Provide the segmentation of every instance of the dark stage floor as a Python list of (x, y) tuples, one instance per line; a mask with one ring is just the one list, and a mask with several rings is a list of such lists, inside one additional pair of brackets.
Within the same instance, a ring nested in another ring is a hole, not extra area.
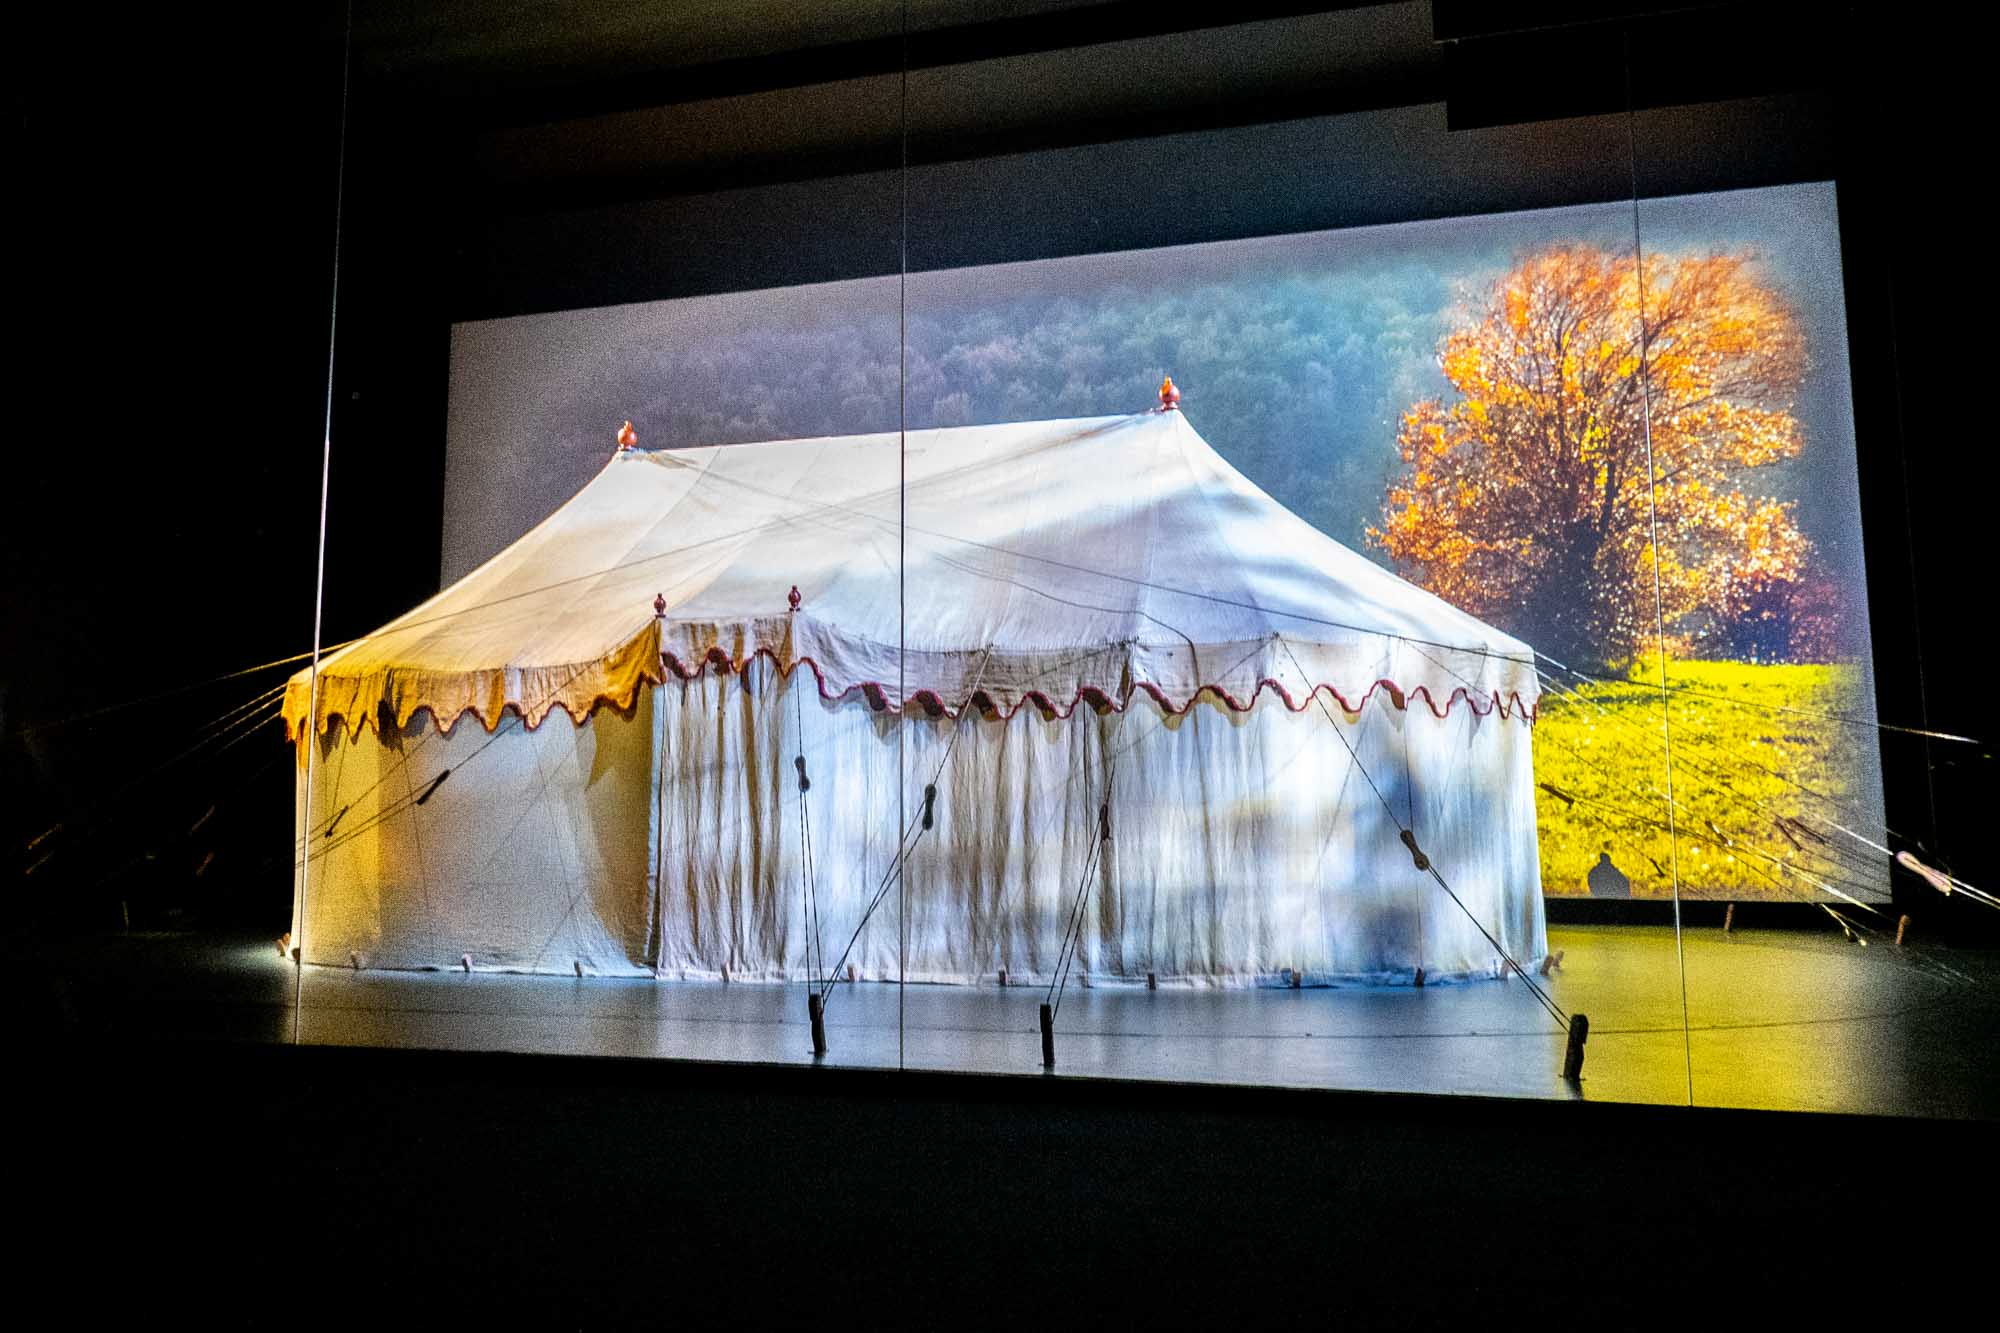
[[(2000, 1111), (2000, 960), (1987, 953), (1856, 947), (1830, 931), (1688, 929), (1684, 937), (1687, 1035), (1683, 1038), (1681, 972), (1671, 928), (1651, 926), (1551, 926), (1551, 944), (1565, 956), (1549, 987), (1561, 1007), (1590, 1015), (1592, 1030), (1580, 1093), (1557, 1077), (1564, 1039), (1518, 980), (1417, 988), (1288, 990), (1069, 989), (1056, 1022), (1059, 1077), (1681, 1104), (1728, 1107), (1984, 1119)], [(113, 1035), (285, 1043), (807, 1065), (812, 1062), (801, 986), (292, 968), (266, 943), (188, 933), (96, 937), (41, 961), (56, 1028)], [(875, 985), (839, 986), (828, 1004), (829, 1066), (907, 1068), (1040, 1076), (1036, 988)]]

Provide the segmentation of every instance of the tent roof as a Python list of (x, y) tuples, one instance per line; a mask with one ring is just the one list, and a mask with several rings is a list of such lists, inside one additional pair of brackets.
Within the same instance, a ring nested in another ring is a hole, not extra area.
[[(967, 700), (1009, 716), (1027, 701), (1065, 715), (1080, 701), (1120, 708), (1139, 690), (1178, 713), (1204, 692), (1244, 710), (1267, 688), (1297, 711), (1325, 688), (1351, 713), (1381, 687), (1398, 703), (1415, 696), (1440, 715), (1456, 704), (1532, 715), (1536, 692), (1532, 650), (1331, 540), (1266, 495), (1220, 457), (1177, 410), (1133, 415), (617, 454), (576, 496), (494, 558), (401, 618), (323, 658), (318, 672), (317, 729), (338, 717), (357, 730), (386, 714), (400, 725), (426, 709), (446, 728), (469, 710), (490, 730), (510, 708), (535, 726), (555, 707), (581, 722), (601, 703), (628, 705), (641, 682), (742, 667), (762, 653), (787, 673), (806, 665), (826, 698), (861, 690), (876, 707), (957, 711)], [(312, 702), (309, 671), (289, 683), (284, 714), (295, 735)]]

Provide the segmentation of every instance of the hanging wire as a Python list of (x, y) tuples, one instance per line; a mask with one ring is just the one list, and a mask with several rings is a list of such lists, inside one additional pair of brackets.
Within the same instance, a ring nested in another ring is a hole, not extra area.
[[(306, 745), (306, 767), (300, 815), (302, 844), (312, 807), (316, 745), (312, 744), (311, 721), (317, 715), (324, 604), (326, 547), (330, 493), (331, 423), (335, 386), (340, 268), (353, 37), (353, 0), (348, 0), (343, 34), (341, 100), (331, 264), (325, 401), (323, 419), (322, 468), (316, 560), (312, 653), (308, 679), (307, 734), (301, 739)], [(299, 869), (294, 919), (303, 925), (311, 865), (309, 855)], [(303, 1005), (303, 969), (294, 977), (293, 1042), (299, 1043)]]
[[(33, 736), (52, 731), (128, 709), (154, 703), (222, 683), (279, 667), (306, 661), (313, 656), (311, 650), (247, 667), (232, 670), (145, 696), (123, 698), (116, 702), (83, 712), (39, 723), (21, 729), (23, 735)], [(286, 686), (281, 684), (266, 691), (266, 695), (282, 692)], [(347, 644), (336, 644), (327, 646), (328, 653)]]
[[(909, 232), (909, 3), (904, 0), (901, 9), (899, 97), (898, 366), (898, 649), (897, 668), (899, 697), (907, 701), (906, 663), (907, 641), (907, 612), (908, 448), (907, 435), (908, 346), (907, 296)], [(899, 897), (898, 916), (898, 1068), (905, 1064), (906, 1030), (905, 987), (908, 964), (908, 893), (902, 862), (908, 850), (899, 843), (896, 870)], [(905, 728), (897, 726), (898, 775), (898, 823), (902, 822), (907, 785), (902, 779), (905, 763)], [(931, 799), (927, 794), (926, 823)]]
[(114, 802), (198, 754), (210, 760), (227, 751), (246, 736), (255, 734), (260, 726), (278, 718), (278, 707), (268, 694), (232, 708), (196, 729), (197, 739), (188, 746), (142, 772), (111, 788), (92, 788), (92, 796), (80, 811), (52, 824), (25, 842), (24, 850), (31, 851), (58, 833), (71, 834), (99, 823), (99, 817), (114, 810)]

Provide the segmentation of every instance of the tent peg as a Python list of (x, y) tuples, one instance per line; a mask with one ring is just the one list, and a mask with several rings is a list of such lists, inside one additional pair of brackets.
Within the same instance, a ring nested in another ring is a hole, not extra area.
[(462, 954), (460, 962), (462, 970), (468, 974), (472, 971), (470, 953)]
[(1039, 1016), (1044, 1069), (1053, 1069), (1055, 1065), (1053, 1022), (1053, 1012), (1050, 1004), (1045, 1002), (1039, 1006)]
[(818, 991), (808, 992), (808, 1012), (814, 1058), (825, 1057), (828, 1048), (825, 1034), (823, 1001)]
[(997, 969), (997, 984), (1004, 989), (1008, 984), (1008, 970), (1004, 967)]
[(1146, 984), (1148, 990), (1157, 990), (1158, 985), (1157, 972), (1149, 971), (1146, 975)]
[(1414, 978), (1414, 986), (1418, 988), (1424, 987), (1426, 983), (1426, 973), (1424, 968), (1420, 966), (1415, 969)]
[(1726, 907), (1723, 929), (1725, 934), (1731, 933), (1733, 929), (1733, 921), (1736, 905), (1732, 900)]
[(1589, 1030), (1589, 1020), (1583, 1012), (1570, 1015), (1566, 1051), (1562, 1071), (1562, 1078), (1571, 1082), (1579, 1081), (1584, 1058), (1584, 1050)]
[(1909, 914), (1902, 914), (1899, 918), (1895, 940), (1895, 946), (1901, 948), (1904, 944), (1906, 932), (1911, 922)]

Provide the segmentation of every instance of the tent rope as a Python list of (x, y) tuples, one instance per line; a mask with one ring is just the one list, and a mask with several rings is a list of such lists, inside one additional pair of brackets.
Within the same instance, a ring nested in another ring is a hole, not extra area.
[[(1641, 736), (1658, 749), (1659, 738), (1653, 731), (1622, 718), (1600, 701), (1538, 669), (1537, 674), (1545, 686), (1566, 699), (1590, 706), (1608, 721), (1626, 728), (1629, 734)], [(1867, 813), (1854, 803), (1819, 790), (1746, 755), (1728, 754), (1727, 762), (1751, 768), (1835, 808)], [(1565, 671), (1580, 681), (1603, 685), (1616, 685), (1622, 683), (1597, 677), (1565, 667)], [(1919, 842), (1884, 824), (1874, 824), (1870, 826), (1879, 828), (1886, 835), (1920, 846)], [(1713, 748), (1711, 743), (1702, 741), (1697, 733), (1695, 744), (1699, 754)], [(1685, 738), (1692, 723), (1683, 718), (1682, 733)], [(1833, 821), (1812, 813), (1813, 818), (1834, 827)], [(1746, 803), (1761, 804), (1754, 797), (1739, 795)], [(1649, 695), (1657, 695), (1651, 687), (1645, 687)], [(1858, 835), (1852, 835), (1857, 841), (1868, 842)], [(1885, 850), (1871, 843), (1874, 850)], [(1637, 686), (1638, 682), (1622, 682)]]
[(809, 793), (811, 786), (804, 749), (803, 696), (796, 688), (791, 688), (795, 710), (795, 729), (798, 741), (798, 751), (795, 757), (802, 854), (801, 865), (802, 894), (806, 935), (804, 943), (806, 971), (809, 986), (818, 985), (823, 962), (816, 894), (816, 873), (813, 856)]
[[(1392, 823), (1398, 827), (1400, 839), (1411, 854), (1415, 868), (1428, 874), (1465, 915), (1513, 973), (1520, 977), (1536, 1000), (1567, 1031), (1569, 1024), (1568, 1016), (1487, 928), (1456, 893), (1419, 846), (1412, 830), (1402, 824), (1393, 806), (1384, 795), (1340, 727), (1318, 690), (1312, 690), (1312, 697), (1318, 701), (1331, 729), (1349, 754), (1353, 767), (1360, 772)], [(1303, 677), (1305, 671), (1282, 634), (1274, 636)]]
[[(1772, 820), (1775, 827), (1806, 855), (1817, 855), (1846, 869), (1856, 869), (1855, 865), (1829, 852), (1815, 853), (1806, 849), (1787, 833), (1783, 822), (1786, 817), (1761, 800), (1739, 791), (1719, 772), (1690, 757), (1684, 745), (1680, 762), (1694, 769), (1698, 785), (1728, 801), (1751, 807)], [(1606, 710), (1602, 710), (1608, 724), (1625, 728), (1631, 733), (1657, 743), (1659, 737), (1650, 730), (1624, 720)], [(1735, 840), (1713, 827), (1712, 823), (1681, 801), (1675, 800), (1679, 809), (1709, 825), (1713, 835), (1729, 845), (1735, 846)], [(1559, 746), (1585, 763), (1602, 771), (1597, 762), (1579, 748), (1557, 740)], [(1565, 689), (1559, 683), (1550, 682), (1560, 696), (1583, 702), (1594, 702)], [(1571, 800), (1571, 793), (1556, 791), (1558, 799)], [(1648, 782), (1648, 786), (1657, 794), (1659, 789)], [(1857, 901), (1855, 905), (1875, 909)], [(1767, 859), (1782, 860), (1765, 854)]]
[(900, 839), (897, 852), (833, 969), (824, 979), (820, 991), (822, 1006), (830, 998), (835, 980), (873, 914), (890, 890), (900, 882), (907, 855), (921, 838), (922, 832), (932, 827), (937, 786), (957, 744), (966, 717), (972, 710), (974, 700), (978, 697), (987, 665), (991, 658), (993, 647), (989, 644), (982, 656), (973, 684), (956, 716), (942, 756), (925, 791), (925, 798), (920, 812), (911, 818)]
[[(1738, 801), (1755, 806), (1760, 812), (1770, 816), (1775, 820), (1779, 817), (1764, 804), (1744, 795), (1725, 785), (1719, 785), (1715, 782), (1702, 780), (1701, 765), (1695, 765), (1697, 778), (1705, 789), (1722, 796), (1726, 799)], [(1646, 786), (1655, 794), (1672, 803), (1670, 808), (1676, 811), (1687, 810), (1687, 806), (1669, 793), (1661, 793), (1657, 787), (1647, 781)], [(1563, 744), (1563, 748), (1575, 755), (1594, 768), (1598, 767), (1595, 761), (1576, 747)], [(1625, 726), (1641, 732), (1647, 729), (1637, 728), (1636, 724), (1626, 723), (1612, 715), (1606, 709), (1605, 714), (1607, 718), (1615, 724)], [(1878, 910), (1865, 903), (1850, 898), (1848, 900), (1865, 909), (1871, 911)], [(1434, 658), (1429, 658), (1429, 654), (1423, 654), (1430, 660), (1448, 672), (1452, 669), (1446, 664), (1439, 662)], [(1570, 794), (1565, 792), (1558, 792), (1559, 798), (1568, 799)], [(1684, 765), (1687, 761), (1684, 747), (1681, 761)], [(1677, 821), (1669, 821), (1675, 824), (1677, 839)], [(1565, 693), (1559, 685), (1558, 693)], [(1783, 827), (1781, 823), (1778, 827), (1783, 831)], [(1840, 894), (1843, 899), (1848, 895)], [(1687, 811), (1692, 815), (1697, 812)]]
[(1103, 848), (1112, 838), (1109, 808), (1116, 773), (1114, 767), (1107, 771), (1106, 785), (1098, 809), (1098, 830), (1092, 841), (1079, 882), (1073, 906), (1069, 914), (1045, 1001), (1051, 1004), (1051, 1020), (1059, 1014), (1068, 975), (1079, 947), (1084, 909)]

